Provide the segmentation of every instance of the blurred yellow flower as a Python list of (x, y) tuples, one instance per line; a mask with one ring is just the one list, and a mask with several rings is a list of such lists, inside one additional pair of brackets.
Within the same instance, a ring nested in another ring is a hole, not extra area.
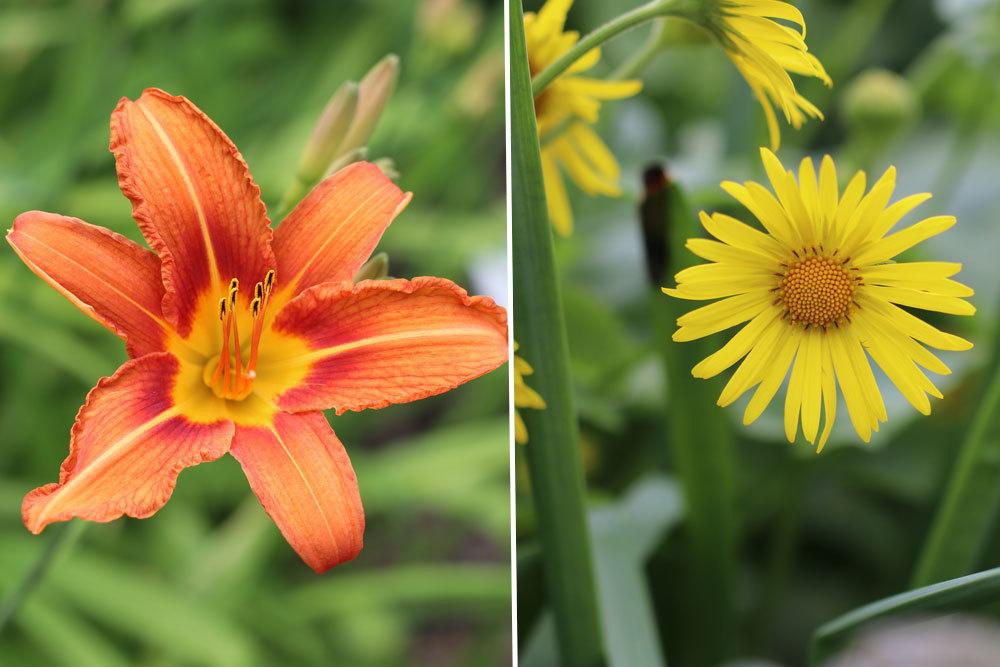
[[(951, 372), (926, 346), (944, 350), (967, 350), (973, 346), (967, 340), (942, 332), (903, 308), (972, 316), (976, 309), (963, 298), (974, 295), (972, 289), (949, 278), (959, 272), (961, 264), (931, 261), (895, 263), (893, 257), (956, 224), (953, 216), (933, 216), (887, 236), (900, 219), (932, 195), (915, 194), (888, 205), (895, 186), (895, 169), (891, 166), (865, 195), (865, 172), (857, 172), (840, 194), (835, 167), (829, 155), (823, 158), (818, 176), (809, 157), (801, 162), (797, 180), (768, 149), (761, 148), (762, 160), (776, 196), (758, 183), (723, 182), (721, 187), (757, 217), (764, 231), (723, 214), (700, 214), (702, 225), (717, 240), (689, 239), (687, 248), (709, 262), (677, 273), (677, 288), (662, 291), (679, 299), (720, 300), (679, 317), (674, 341), (691, 341), (748, 322), (718, 351), (696, 365), (691, 372), (701, 379), (715, 376), (743, 359), (717, 400), (724, 407), (752, 388), (757, 387), (744, 412), (745, 425), (757, 419), (792, 370), (785, 399), (784, 425), (788, 441), (795, 441), (800, 417), (804, 436), (821, 451), (834, 423), (838, 384), (855, 430), (866, 443), (887, 415), (867, 354), (919, 412), (930, 414), (928, 395), (943, 397), (920, 367), (941, 375)], [(826, 423), (819, 435), (821, 404)]]
[[(534, 101), (539, 135), (542, 143), (541, 152), (543, 174), (549, 216), (556, 230), (564, 236), (572, 233), (573, 217), (563, 178), (563, 172), (588, 195), (619, 196), (620, 167), (611, 152), (590, 126), (597, 122), (602, 100), (625, 98), (640, 92), (642, 85), (638, 80), (609, 81), (579, 75), (594, 67), (600, 59), (600, 48), (589, 51), (549, 84)], [(572, 0), (548, 0), (538, 13), (524, 13), (524, 24), (531, 76), (535, 76), (573, 46), (580, 36), (576, 31), (562, 31)]]
[[(519, 356), (515, 356), (513, 366), (515, 408), (546, 409), (546, 404), (542, 397), (525, 383), (524, 377), (533, 374), (533, 370), (529, 363)], [(519, 444), (525, 444), (529, 441), (526, 427), (519, 413), (515, 409), (515, 441)], [(520, 348), (515, 341), (514, 346), (515, 351)]]
[[(780, 133), (774, 106), (780, 108), (787, 122), (797, 129), (801, 127), (807, 116), (823, 120), (823, 114), (818, 108), (798, 93), (789, 73), (818, 78), (828, 86), (832, 85), (831, 79), (817, 58), (808, 52), (805, 21), (800, 11), (785, 0), (717, 0), (717, 13), (706, 24), (749, 85), (764, 110), (770, 137), (771, 148), (776, 151), (780, 143)], [(798, 26), (793, 27), (783, 24), (779, 20)]]

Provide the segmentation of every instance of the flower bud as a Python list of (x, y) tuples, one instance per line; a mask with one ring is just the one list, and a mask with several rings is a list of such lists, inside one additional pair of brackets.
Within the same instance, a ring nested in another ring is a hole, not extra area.
[(503, 93), (503, 81), (504, 69), (503, 54), (489, 53), (479, 58), (470, 68), (468, 72), (462, 79), (457, 88), (455, 99), (456, 108), (464, 114), (474, 118), (484, 117), (492, 111), (498, 108), (497, 100)]
[(380, 252), (369, 259), (356, 273), (353, 278), (353, 282), (356, 283), (366, 280), (379, 280), (384, 279), (388, 276), (389, 260), (387, 253)]
[(341, 153), (363, 146), (367, 143), (388, 101), (393, 94), (398, 76), (400, 60), (395, 54), (389, 54), (377, 63), (362, 79), (358, 91), (357, 108), (352, 122), (340, 147)]
[(305, 183), (312, 183), (320, 179), (337, 156), (344, 152), (343, 146), (359, 106), (359, 86), (354, 82), (348, 81), (343, 84), (330, 99), (315, 126), (300, 160), (298, 170), (298, 178)]
[(461, 53), (471, 48), (480, 32), (483, 18), (481, 10), (465, 0), (423, 0), (418, 11), (418, 28), (430, 48), (442, 54), (452, 54)]
[(906, 126), (916, 118), (919, 112), (919, 103), (908, 81), (897, 74), (886, 70), (872, 69), (861, 73), (848, 85), (842, 100), (842, 110), (848, 127), (853, 131), (862, 131), (868, 134), (895, 134), (898, 129)]
[(386, 177), (392, 180), (397, 180), (401, 174), (396, 170), (394, 161), (390, 158), (381, 158), (374, 161), (374, 164), (384, 173)]

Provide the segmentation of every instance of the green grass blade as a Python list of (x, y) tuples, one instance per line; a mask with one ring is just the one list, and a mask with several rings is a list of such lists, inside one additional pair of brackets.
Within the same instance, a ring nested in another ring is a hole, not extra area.
[(53, 602), (32, 599), (25, 603), (17, 619), (20, 630), (37, 646), (40, 653), (47, 656), (53, 667), (128, 667), (129, 662), (112, 638), (107, 638), (96, 628), (68, 610)]
[(526, 453), (537, 517), (549, 606), (555, 617), (562, 664), (584, 667), (593, 667), (604, 663), (591, 553), (585, 516), (585, 489), (578, 443), (578, 429), (570, 382), (567, 341), (545, 199), (520, 0), (513, 0), (509, 7), (510, 45), (512, 224), (516, 340), (535, 370), (531, 383), (547, 402), (546, 410), (526, 410), (523, 416), (531, 438)]
[(505, 565), (462, 563), (418, 564), (388, 568), (351, 571), (303, 585), (284, 596), (283, 600), (288, 616), (299, 622), (310, 622), (323, 617), (334, 619), (365, 609), (385, 609), (394, 613), (419, 612), (426, 617), (433, 613), (461, 608), (466, 616), (510, 608), (510, 585), (509, 570)]
[(819, 628), (813, 636), (810, 649), (810, 665), (818, 666), (843, 647), (858, 630), (875, 620), (894, 615), (907, 614), (937, 614), (961, 611), (975, 611), (977, 607), (996, 602), (1000, 597), (1000, 567), (928, 586), (880, 600), (847, 613)]
[(920, 556), (912, 582), (914, 586), (921, 586), (963, 575), (975, 570), (995, 523), (1000, 505), (1000, 370), (994, 376), (972, 422), (942, 501)]

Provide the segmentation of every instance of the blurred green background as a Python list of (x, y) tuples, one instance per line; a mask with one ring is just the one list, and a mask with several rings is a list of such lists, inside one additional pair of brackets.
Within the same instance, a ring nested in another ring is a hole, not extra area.
[[(746, 398), (727, 410), (706, 405), (707, 418), (727, 420), (735, 437), (739, 561), (736, 609), (738, 654), (756, 665), (804, 665), (809, 638), (819, 625), (855, 607), (907, 589), (914, 565), (973, 412), (996, 363), (998, 286), (996, 254), (1000, 244), (1000, 210), (996, 198), (1000, 157), (1000, 4), (994, 0), (803, 0), (794, 2), (807, 18), (809, 48), (824, 64), (835, 83), (829, 91), (816, 81), (793, 76), (802, 93), (825, 111), (826, 122), (809, 121), (800, 132), (782, 122), (781, 160), (791, 168), (805, 155), (835, 157), (841, 179), (862, 167), (872, 181), (893, 163), (899, 171), (895, 198), (926, 191), (935, 196), (906, 220), (947, 213), (959, 217), (956, 228), (923, 244), (909, 258), (963, 262), (959, 280), (975, 288), (975, 318), (933, 317), (931, 321), (976, 343), (972, 352), (942, 355), (954, 374), (934, 379), (945, 395), (927, 419), (918, 414), (880, 374), (890, 420), (866, 447), (858, 440), (841, 405), (832, 439), (820, 457), (806, 444), (788, 445), (781, 430), (782, 394), (750, 429), (739, 425)], [(556, 238), (591, 511), (590, 518), (606, 642), (612, 665), (700, 664), (686, 648), (696, 641), (685, 619), (699, 591), (687, 587), (680, 555), (684, 528), (680, 494), (673, 479), (665, 411), (671, 393), (663, 378), (660, 349), (675, 344), (657, 334), (650, 306), (638, 210), (643, 168), (660, 160), (688, 194), (693, 210), (722, 210), (748, 221), (750, 215), (718, 188), (720, 180), (765, 180), (757, 148), (768, 143), (763, 115), (744, 80), (718, 47), (678, 21), (668, 28), (670, 44), (643, 73), (644, 91), (632, 99), (603, 104), (599, 130), (621, 164), (624, 194), (620, 199), (588, 198), (570, 185), (577, 228), (571, 239)], [(550, 664), (550, 627), (541, 591), (534, 517), (522, 455), (518, 471), (519, 641), (525, 666)], [(634, 0), (575, 0), (566, 27), (585, 33), (640, 3)], [(644, 44), (646, 26), (606, 44), (598, 76), (607, 76)], [(996, 531), (980, 569), (1000, 563), (1000, 531)], [(700, 359), (687, 343), (688, 369)], [(542, 2), (525, 0), (525, 11), (536, 11)]]
[[(370, 157), (394, 158), (401, 187), (415, 192), (412, 204), (391, 227), (383, 242), (393, 276), (440, 275), (506, 304), (502, 3), (461, 0), (302, 1), (90, 0), (63, 2), (8, 0), (0, 3), (0, 220), (33, 208), (63, 213), (139, 238), (127, 201), (118, 191), (108, 140), (109, 116), (120, 96), (135, 98), (149, 85), (189, 97), (222, 127), (242, 151), (271, 208), (285, 191), (310, 128), (332, 92), (346, 79), (357, 79), (387, 52), (402, 57), (399, 85), (372, 139)], [(171, 501), (154, 518), (89, 525), (0, 636), (0, 664), (113, 667), (121, 665), (234, 667), (260, 665), (501, 665), (510, 663), (510, 603), (507, 379), (506, 367), (448, 394), (412, 404), (335, 418), (334, 427), (353, 459), (368, 517), (365, 549), (359, 558), (319, 578), (296, 557), (258, 505), (234, 459), (227, 458), (183, 472)], [(74, 417), (89, 388), (125, 359), (123, 345), (29, 272), (9, 249), (0, 255), (0, 426), (0, 597), (11, 590), (52, 535), (31, 536), (20, 523), (20, 499), (29, 489), (56, 479)]]

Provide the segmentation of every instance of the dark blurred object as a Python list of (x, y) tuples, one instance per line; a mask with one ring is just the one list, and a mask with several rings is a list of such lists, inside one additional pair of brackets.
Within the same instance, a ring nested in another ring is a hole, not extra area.
[(663, 165), (655, 164), (644, 169), (643, 178), (645, 192), (640, 207), (640, 216), (642, 227), (647, 270), (650, 282), (655, 288), (662, 285), (670, 262), (668, 218), (666, 214), (670, 204), (669, 177)]

